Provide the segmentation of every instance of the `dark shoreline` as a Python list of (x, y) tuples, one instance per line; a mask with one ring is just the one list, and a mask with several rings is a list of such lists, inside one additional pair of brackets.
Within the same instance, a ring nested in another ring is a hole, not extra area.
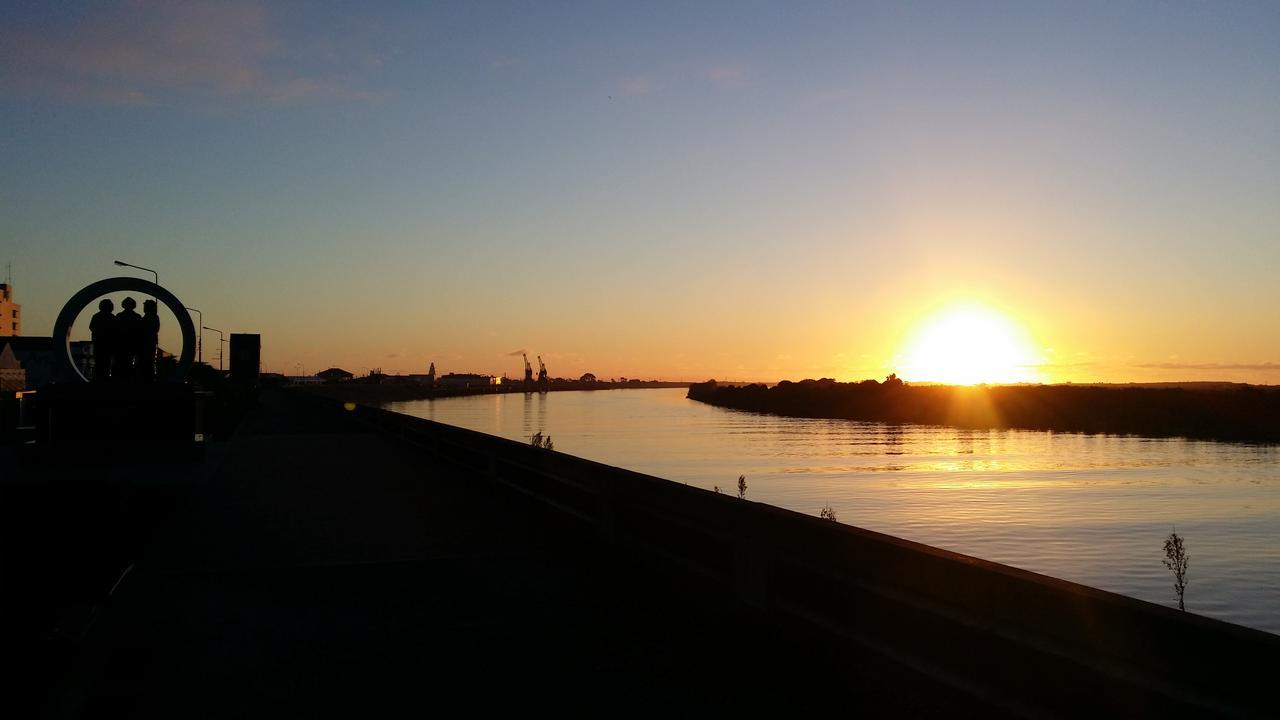
[[(335, 400), (365, 404), (480, 395), (521, 394), (538, 390), (525, 390), (520, 384), (514, 384), (468, 388), (445, 388), (406, 383), (369, 384), (357, 382), (345, 382), (330, 384), (305, 386), (306, 390)], [(575, 391), (599, 391), (621, 389), (685, 388), (691, 385), (687, 382), (641, 381), (630, 382), (599, 382), (562, 381), (551, 383), (545, 391), (552, 392)]]
[(1280, 388), (1269, 386), (1231, 385), (1206, 387), (1037, 385), (1033, 386), (911, 386), (895, 381), (885, 382), (840, 383), (829, 380), (784, 382), (772, 387), (759, 384), (735, 388), (711, 382), (690, 385), (688, 398), (724, 408), (794, 417), (845, 419), (888, 423), (938, 425), (974, 429), (1015, 429), (1265, 443), (1280, 443)]

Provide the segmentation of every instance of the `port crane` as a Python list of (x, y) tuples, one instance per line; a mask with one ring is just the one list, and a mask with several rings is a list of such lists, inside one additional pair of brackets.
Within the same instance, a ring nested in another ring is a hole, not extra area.
[(527, 354), (521, 352), (524, 362), (524, 383), (526, 387), (532, 385), (533, 379), (532, 368), (527, 358)]
[(546, 367), (542, 360), (541, 355), (537, 356), (539, 363), (539, 368), (537, 382), (541, 387), (545, 388), (549, 384), (548, 373)]

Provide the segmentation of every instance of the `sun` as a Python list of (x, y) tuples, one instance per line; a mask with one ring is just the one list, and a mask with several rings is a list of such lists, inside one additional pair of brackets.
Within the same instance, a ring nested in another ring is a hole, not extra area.
[(907, 380), (961, 385), (1030, 382), (1039, 381), (1034, 345), (1025, 330), (1003, 314), (984, 305), (973, 303), (953, 304), (922, 321), (903, 351), (900, 374)]

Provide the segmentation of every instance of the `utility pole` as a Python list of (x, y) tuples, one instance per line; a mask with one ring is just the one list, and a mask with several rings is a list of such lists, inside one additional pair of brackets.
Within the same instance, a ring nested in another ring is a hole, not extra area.
[(204, 327), (203, 322), (202, 312), (198, 309), (187, 307), (186, 310), (196, 312), (199, 317), (199, 328), (197, 342), (197, 362), (202, 363), (202, 335)]

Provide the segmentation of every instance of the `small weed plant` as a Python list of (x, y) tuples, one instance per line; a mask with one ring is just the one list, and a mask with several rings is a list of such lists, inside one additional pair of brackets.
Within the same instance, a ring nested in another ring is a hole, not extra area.
[(1179, 609), (1185, 612), (1185, 604), (1184, 599), (1187, 582), (1186, 578), (1189, 556), (1185, 550), (1184, 541), (1175, 531), (1170, 534), (1164, 543), (1164, 550), (1165, 556), (1163, 563), (1174, 575), (1174, 587), (1178, 602)]

